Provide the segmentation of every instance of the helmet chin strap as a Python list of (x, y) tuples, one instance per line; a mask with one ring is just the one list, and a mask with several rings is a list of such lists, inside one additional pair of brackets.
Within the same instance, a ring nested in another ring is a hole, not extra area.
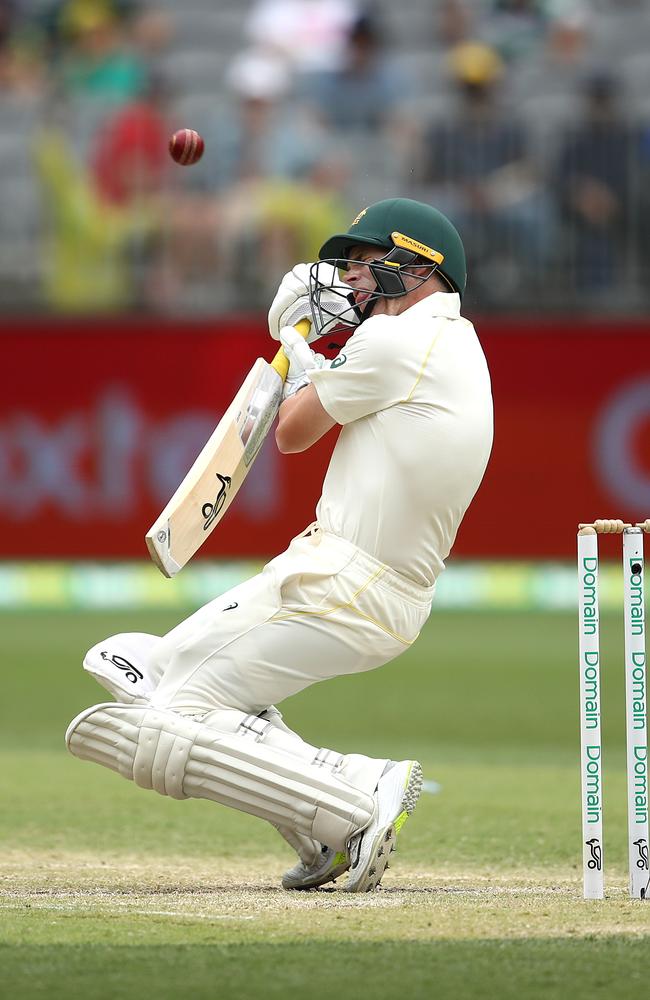
[(367, 265), (376, 282), (378, 290), (384, 295), (391, 297), (399, 296), (406, 293), (406, 288), (400, 271), (403, 267), (411, 265), (418, 259), (417, 254), (402, 248), (394, 247), (383, 257), (376, 261), (368, 261)]
[[(407, 291), (401, 272), (402, 268), (415, 264), (418, 260), (418, 255), (411, 251), (398, 247), (394, 247), (383, 257), (376, 261), (367, 262), (368, 267), (376, 283), (376, 292), (372, 293), (367, 303), (361, 310), (361, 319), (365, 320), (371, 315), (380, 297), (394, 298), (403, 296)], [(431, 264), (431, 273), (437, 269), (437, 264)]]

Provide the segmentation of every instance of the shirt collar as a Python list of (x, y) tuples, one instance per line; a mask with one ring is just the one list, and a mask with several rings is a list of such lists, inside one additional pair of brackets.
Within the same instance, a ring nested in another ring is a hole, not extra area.
[(416, 312), (426, 314), (431, 317), (443, 317), (451, 319), (460, 319), (460, 297), (458, 293), (452, 293), (436, 291), (408, 308), (401, 316), (409, 315), (409, 319)]

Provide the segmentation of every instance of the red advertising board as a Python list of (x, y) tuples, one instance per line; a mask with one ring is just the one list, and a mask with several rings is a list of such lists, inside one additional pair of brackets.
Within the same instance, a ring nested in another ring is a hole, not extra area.
[[(0, 331), (0, 347), (5, 364), (0, 410), (0, 554), (5, 557), (147, 557), (143, 535), (175, 489), (256, 357), (274, 353), (262, 319), (209, 322), (113, 321), (22, 322)], [(476, 323), (492, 370), (496, 418), (494, 451), (485, 480), (461, 528), (454, 554), (465, 556), (564, 557), (574, 554), (576, 521), (605, 515), (634, 519), (650, 516), (650, 324), (500, 323)], [(303, 455), (281, 456), (269, 439), (222, 526), (207, 540), (203, 556), (269, 555), (278, 551), (312, 519), (322, 478), (335, 437), (335, 432)]]
[(583, 324), (568, 321), (554, 324), (526, 323), (504, 327), (478, 323), (491, 371), (495, 404), (495, 442), (492, 457), (482, 486), (463, 523), (456, 551), (471, 555), (574, 557), (576, 523), (600, 517), (618, 517), (632, 521), (650, 516), (650, 324), (601, 323)]

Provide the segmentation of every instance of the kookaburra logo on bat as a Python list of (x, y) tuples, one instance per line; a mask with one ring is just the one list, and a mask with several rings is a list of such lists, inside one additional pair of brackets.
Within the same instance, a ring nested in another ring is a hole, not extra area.
[(203, 527), (204, 531), (208, 529), (220, 512), (225, 502), (227, 494), (231, 486), (231, 477), (226, 476), (216, 473), (216, 475), (221, 484), (220, 488), (214, 503), (208, 502), (204, 503), (202, 507), (202, 515), (205, 519)]

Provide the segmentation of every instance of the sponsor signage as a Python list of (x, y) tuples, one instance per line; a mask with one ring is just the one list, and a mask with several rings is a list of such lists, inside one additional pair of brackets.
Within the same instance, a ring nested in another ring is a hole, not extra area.
[[(144, 536), (206, 441), (256, 357), (275, 353), (261, 319), (238, 319), (198, 322), (119, 319), (111, 321), (23, 321), (0, 328), (0, 347), (5, 364), (0, 411), (0, 555), (6, 558), (147, 558)], [(495, 400), (495, 447), (485, 480), (460, 530), (455, 556), (574, 558), (576, 522), (606, 515), (638, 520), (650, 515), (650, 324), (507, 323), (490, 322), (476, 323), (491, 367)], [(312, 520), (322, 480), (336, 435), (335, 430), (307, 454), (280, 456), (270, 435), (223, 525), (207, 540), (200, 555), (225, 558), (273, 555)], [(338, 354), (340, 341), (324, 349), (332, 358)]]

